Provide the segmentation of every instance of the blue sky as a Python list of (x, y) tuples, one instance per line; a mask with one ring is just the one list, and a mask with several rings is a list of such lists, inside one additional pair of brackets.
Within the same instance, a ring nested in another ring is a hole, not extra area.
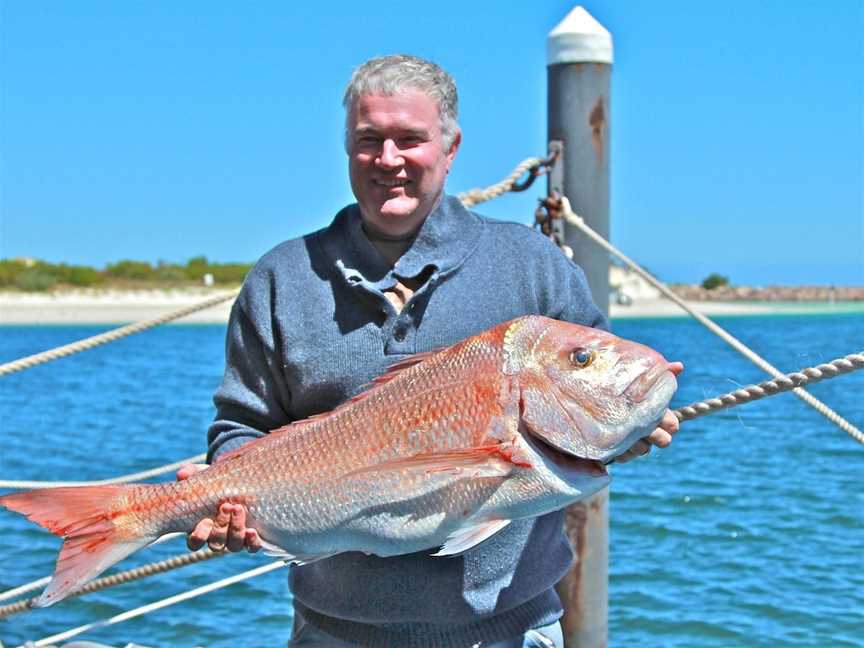
[[(463, 143), (448, 185), (452, 193), (498, 181), (523, 157), (544, 153), (546, 146), (546, 35), (575, 5), (568, 2), (254, 2), (61, 2), (0, 0), (0, 257), (28, 256), (97, 266), (124, 258), (182, 261), (201, 253), (216, 261), (252, 261), (280, 241), (326, 225), (350, 197), (342, 139), (341, 93), (352, 69), (370, 56), (403, 51), (434, 59), (452, 73), (459, 86)], [(612, 240), (665, 280), (695, 282), (716, 270), (739, 284), (864, 284), (864, 4), (861, 0), (728, 2), (596, 0), (583, 5), (612, 32), (615, 43), (612, 95)], [(541, 188), (509, 196), (477, 209), (493, 217), (529, 223)]]

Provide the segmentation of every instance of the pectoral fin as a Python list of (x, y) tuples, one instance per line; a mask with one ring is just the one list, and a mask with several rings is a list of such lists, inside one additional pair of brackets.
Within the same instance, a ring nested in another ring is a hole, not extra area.
[(290, 563), (300, 565), (306, 564), (336, 555), (336, 553), (322, 554), (308, 554), (296, 555), (288, 552), (279, 546), (261, 539), (262, 552), (266, 555), (272, 556)]
[(501, 530), (512, 521), (508, 519), (493, 519), (491, 520), (486, 520), (475, 525), (463, 528), (449, 536), (439, 551), (430, 555), (437, 556), (447, 556), (463, 552), (477, 545)]

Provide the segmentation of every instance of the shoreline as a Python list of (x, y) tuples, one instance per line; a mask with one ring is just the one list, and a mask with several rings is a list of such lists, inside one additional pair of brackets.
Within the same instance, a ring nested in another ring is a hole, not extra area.
[[(159, 317), (180, 309), (186, 308), (218, 296), (231, 294), (238, 289), (193, 289), (186, 288), (162, 290), (88, 290), (36, 293), (0, 292), (0, 325), (107, 324), (127, 324)], [(175, 323), (202, 323), (223, 324), (227, 323), (233, 299), (177, 319)]]
[[(685, 301), (687, 305), (697, 312), (709, 317), (724, 316), (734, 317), (763, 315), (767, 316), (844, 314), (857, 313), (864, 314), (864, 302), (857, 301), (819, 302), (808, 302), (722, 301)], [(690, 318), (689, 314), (684, 311), (675, 303), (665, 298), (637, 299), (630, 307), (610, 303), (610, 318), (617, 319), (670, 318)]]
[[(188, 307), (220, 295), (228, 295), (237, 289), (186, 289), (167, 290), (86, 290), (51, 293), (32, 293), (0, 292), (0, 325), (103, 324), (126, 324), (158, 317), (179, 309)], [(864, 302), (765, 302), (737, 301), (731, 302), (689, 301), (689, 305), (702, 314), (710, 316), (786, 315), (856, 313), (864, 313)], [(690, 317), (675, 304), (663, 298), (640, 298), (627, 307), (614, 303), (609, 306), (611, 319)], [(228, 301), (176, 320), (177, 323), (198, 323), (225, 324), (228, 320), (232, 302)]]

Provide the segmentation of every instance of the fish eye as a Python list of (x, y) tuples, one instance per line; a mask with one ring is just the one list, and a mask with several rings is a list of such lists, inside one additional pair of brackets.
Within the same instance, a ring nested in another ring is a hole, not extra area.
[(582, 347), (578, 347), (572, 351), (569, 356), (569, 360), (574, 367), (583, 368), (587, 367), (595, 360), (596, 354), (593, 350)]

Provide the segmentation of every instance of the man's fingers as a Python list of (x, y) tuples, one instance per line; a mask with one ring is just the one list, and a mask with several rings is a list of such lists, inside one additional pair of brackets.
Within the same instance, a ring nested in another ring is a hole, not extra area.
[(679, 421), (672, 411), (667, 409), (659, 425), (647, 438), (653, 445), (664, 448), (671, 444), (673, 435), (679, 430)]
[(227, 530), (233, 511), (233, 505), (227, 502), (223, 502), (218, 509), (217, 515), (214, 520), (214, 527), (223, 527)]
[(650, 451), (651, 445), (647, 439), (639, 439), (633, 446), (620, 456), (616, 458), (616, 463), (625, 463), (637, 457), (645, 455)]
[(669, 363), (669, 368), (673, 373), (676, 376), (680, 375), (684, 370), (684, 366), (682, 362), (677, 361)]
[(659, 442), (654, 443), (662, 448), (671, 443), (672, 438), (678, 431), (680, 427), (680, 423), (678, 419), (672, 411), (667, 409), (657, 429)]
[(660, 427), (665, 430), (671, 435), (674, 435), (680, 429), (680, 422), (678, 418), (671, 410), (667, 409), (662, 420), (661, 419)]
[(245, 546), (246, 530), (246, 511), (244, 506), (240, 505), (231, 505), (232, 511), (229, 524), (226, 545), (226, 549), (231, 552), (236, 552), (241, 550)]
[(645, 453), (640, 452), (635, 454), (633, 451), (628, 451), (620, 456), (616, 458), (616, 463), (624, 464), (644, 455)]
[(187, 463), (189, 464), (184, 464), (177, 470), (176, 475), (177, 482), (187, 479), (196, 473), (201, 471), (209, 467), (207, 464), (197, 464)]
[(664, 448), (671, 444), (673, 436), (661, 428), (656, 428), (648, 438), (651, 444), (661, 448)]
[(229, 503), (223, 503), (220, 507), (208, 539), (208, 545), (212, 551), (218, 552), (223, 551), (226, 547), (228, 532), (228, 527), (230, 522), (233, 506)]
[(187, 545), (190, 550), (196, 551), (205, 545), (210, 535), (213, 525), (213, 519), (205, 518), (199, 522), (193, 530), (187, 537)]
[(620, 456), (616, 457), (615, 461), (619, 463), (625, 463), (637, 457), (647, 454), (650, 450), (652, 445), (663, 448), (667, 447), (671, 444), (673, 435), (679, 430), (679, 421), (672, 411), (667, 409), (657, 428), (647, 437), (641, 439)]

